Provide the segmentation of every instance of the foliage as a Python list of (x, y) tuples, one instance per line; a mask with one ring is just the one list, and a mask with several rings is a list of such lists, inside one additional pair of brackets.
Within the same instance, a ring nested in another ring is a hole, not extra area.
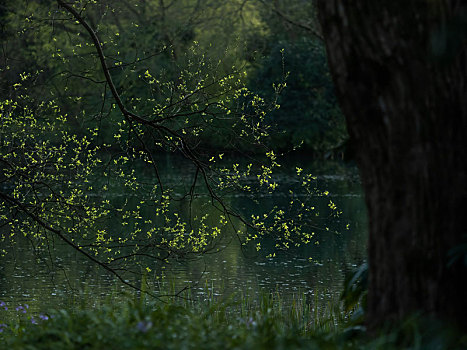
[[(268, 144), (278, 144), (281, 148), (304, 141), (304, 146), (322, 153), (338, 146), (345, 140), (345, 129), (331, 90), (323, 47), (307, 31), (291, 24), (297, 18), (317, 30), (314, 3), (301, 4), (294, 1), (282, 1), (275, 7), (260, 1), (177, 0), (171, 2), (126, 0), (122, 2), (100, 1), (75, 1), (75, 7), (84, 9), (82, 14), (99, 35), (112, 79), (124, 102), (130, 104), (142, 114), (155, 114), (154, 104), (167, 106), (167, 98), (189, 95), (203, 78), (219, 79), (237, 71), (236, 77), (249, 82), (249, 87), (271, 100), (275, 100), (272, 82), (281, 83), (281, 64), (277, 54), (281, 48), (286, 48), (286, 69), (291, 72), (288, 76), (288, 95), (282, 99), (283, 112), (278, 111), (272, 121), (273, 125), (281, 124), (280, 130), (287, 135), (276, 135)], [(77, 22), (73, 23), (64, 17), (53, 1), (45, 2), (8, 0), (0, 17), (4, 33), (2, 40), (3, 50), (0, 84), (4, 96), (15, 97), (17, 84), (22, 84), (19, 75), (35, 73), (35, 82), (28, 87), (28, 95), (39, 101), (54, 100), (68, 116), (75, 129), (82, 131), (91, 126), (100, 126), (99, 142), (103, 142), (117, 132), (119, 118), (97, 55), (85, 29)], [(232, 140), (230, 120), (217, 119), (215, 135), (198, 135), (208, 148), (236, 150), (238, 146)], [(316, 87), (304, 100), (297, 89)], [(296, 127), (308, 121), (312, 132), (303, 133)], [(215, 85), (208, 88), (211, 93), (222, 93)], [(289, 12), (285, 18), (281, 8), (287, 8)], [(203, 74), (186, 74), (201, 69)], [(337, 126), (338, 132), (330, 132), (331, 126)], [(309, 42), (314, 49), (306, 48)], [(184, 103), (193, 103), (194, 98)], [(331, 113), (329, 119), (324, 112)], [(210, 79), (203, 85), (209, 85)]]
[[(264, 96), (271, 95), (267, 88), (273, 85), (278, 77), (285, 74), (291, 78), (286, 81), (287, 86), (278, 98), (278, 103), (281, 108), (274, 111), (269, 115), (270, 123), (275, 126), (276, 131), (272, 133), (272, 144), (284, 149), (303, 144), (304, 149), (310, 149), (319, 154), (324, 155), (331, 150), (342, 150), (347, 138), (344, 118), (339, 108), (334, 94), (332, 81), (327, 64), (327, 59), (323, 42), (304, 37), (294, 41), (280, 41), (271, 48), (271, 52), (262, 62), (261, 66), (255, 73), (254, 78), (250, 78), (250, 86)], [(280, 64), (282, 54), (282, 65)]]
[(198, 303), (172, 300), (167, 303), (146, 302), (142, 299), (130, 299), (126, 302), (115, 303), (107, 302), (95, 309), (87, 308), (73, 311), (61, 310), (51, 312), (47, 319), (36, 322), (22, 322), (18, 327), (4, 328), (0, 337), (10, 349), (29, 347), (33, 349), (81, 349), (85, 348), (94, 349), (110, 348), (129, 349), (137, 348), (172, 349), (189, 348), (218, 349), (222, 347), (229, 348), (240, 348), (263, 349), (270, 347), (275, 348), (301, 348), (314, 343), (301, 335), (300, 327), (310, 328), (305, 321), (291, 313), (285, 316), (271, 296), (265, 295), (258, 300), (257, 306), (250, 306), (253, 300), (243, 300), (241, 306), (236, 302), (219, 303), (210, 301)]
[(354, 322), (359, 323), (363, 323), (366, 310), (366, 299), (368, 287), (368, 264), (365, 262), (360, 265), (355, 271), (346, 278), (344, 284), (344, 289), (341, 296), (341, 300), (343, 301), (345, 310), (348, 312), (353, 311), (352, 317)]
[[(304, 195), (296, 196), (291, 188), (289, 201), (265, 208), (257, 200), (261, 195), (273, 193), (280, 186), (274, 175), (280, 169), (279, 156), (267, 143), (270, 126), (266, 120), (267, 113), (277, 108), (277, 96), (285, 85), (278, 82), (270, 99), (266, 99), (248, 89), (245, 82), (246, 70), (231, 66), (227, 74), (224, 67), (201, 52), (199, 44), (184, 41), (184, 55), (175, 52), (174, 45), (151, 47), (152, 52), (171, 59), (162, 62), (145, 53), (137, 45), (133, 61), (126, 56), (138, 42), (133, 39), (149, 28), (133, 22), (138, 16), (118, 20), (122, 8), (103, 2), (66, 2), (57, 0), (58, 7), (53, 10), (39, 2), (28, 2), (20, 11), (8, 13), (6, 23), (10, 31), (19, 30), (19, 37), (27, 48), (25, 61), (34, 60), (32, 69), (16, 72), (22, 65), (4, 67), (4, 71), (11, 79), (7, 97), (0, 101), (1, 120), (0, 159), (0, 212), (3, 228), (2, 239), (24, 235), (38, 251), (51, 256), (55, 242), (65, 243), (136, 289), (142, 272), (153, 272), (157, 278), (163, 266), (173, 259), (185, 258), (215, 250), (221, 237), (229, 233), (245, 244), (261, 249), (261, 240), (265, 235), (275, 238), (275, 248), (268, 254), (294, 246), (313, 243), (315, 230), (329, 231), (315, 220), (320, 215), (311, 198), (330, 194), (317, 190), (315, 177), (296, 167), (296, 179)], [(187, 184), (168, 185), (163, 178), (163, 170), (156, 157), (161, 153), (181, 155), (186, 161)], [(216, 140), (220, 143), (253, 154), (264, 153), (245, 164), (227, 163), (222, 150), (205, 147), (203, 140)], [(230, 204), (226, 197), (233, 192), (240, 194), (256, 205), (255, 214), (247, 217), (238, 205)], [(324, 216), (340, 215), (335, 203), (330, 198)], [(177, 209), (180, 202), (188, 207), (189, 214), (185, 216)], [(120, 198), (111, 198), (109, 191), (118, 187)], [(145, 6), (157, 6), (155, 2), (145, 2)], [(119, 25), (130, 30), (123, 32), (118, 31)], [(141, 13), (149, 17), (149, 7)], [(26, 24), (20, 22), (26, 12)], [(56, 15), (62, 19), (56, 27)]]
[[(110, 75), (124, 103), (129, 104), (143, 115), (160, 113), (157, 105), (165, 107), (164, 112), (186, 107), (209, 96), (221, 96), (225, 90), (212, 83), (224, 78), (244, 79), (244, 64), (233, 38), (238, 32), (249, 28), (241, 29), (235, 14), (241, 4), (236, 2), (205, 0), (201, 1), (177, 0), (168, 5), (158, 1), (130, 1), (121, 2), (105, 1), (78, 1), (74, 3), (75, 8), (84, 10), (80, 13), (98, 34), (106, 59)], [(54, 100), (67, 115), (74, 128), (84, 132), (87, 128), (96, 126), (100, 127), (99, 142), (108, 142), (108, 138), (118, 131), (119, 115), (103, 72), (94, 44), (83, 26), (62, 14), (55, 2), (23, 1), (6, 1), (2, 22), (5, 32), (2, 42), (5, 49), (2, 59), (2, 75), (0, 83), (4, 95), (13, 98), (18, 95), (16, 91), (22, 82), (20, 76), (34, 74), (34, 84), (29, 84), (27, 94), (39, 101)], [(255, 7), (248, 6), (242, 10), (249, 12), (247, 23), (255, 23)], [(201, 86), (204, 93), (193, 94)], [(227, 130), (231, 124), (226, 122), (222, 130)], [(216, 111), (206, 110), (207, 116)], [(211, 103), (211, 108), (216, 109), (215, 104)], [(179, 100), (176, 105), (170, 103)]]
[[(107, 348), (122, 349), (320, 349), (462, 349), (467, 340), (452, 327), (418, 318), (409, 319), (397, 329), (389, 330), (371, 338), (363, 332), (356, 333), (338, 314), (332, 315), (341, 322), (336, 332), (326, 329), (316, 328), (293, 312), (284, 313), (273, 298), (263, 295), (254, 307), (246, 308), (247, 303), (253, 304), (251, 300), (243, 300), (241, 305), (231, 302), (224, 303), (210, 302), (201, 303), (174, 301), (163, 303), (148, 302), (138, 298), (117, 302), (108, 302), (92, 308), (53, 311), (34, 322), (29, 319), (20, 322), (18, 327), (1, 327), (0, 332), (0, 341), (9, 349), (100, 349)], [(314, 324), (327, 324), (324, 319)]]

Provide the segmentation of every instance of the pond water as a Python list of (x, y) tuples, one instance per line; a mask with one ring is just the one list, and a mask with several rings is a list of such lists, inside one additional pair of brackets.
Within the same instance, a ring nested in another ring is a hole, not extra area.
[[(162, 294), (176, 292), (188, 287), (191, 296), (202, 298), (215, 296), (227, 297), (234, 293), (253, 296), (259, 293), (279, 292), (282, 298), (286, 301), (302, 293), (310, 296), (326, 305), (338, 300), (346, 274), (366, 259), (366, 212), (357, 170), (354, 166), (337, 162), (311, 162), (305, 165), (301, 162), (301, 166), (316, 176), (319, 188), (330, 192), (329, 196), (343, 212), (340, 217), (330, 219), (327, 224), (332, 230), (317, 232), (318, 244), (307, 245), (279, 254), (274, 258), (266, 258), (266, 253), (242, 248), (238, 241), (229, 239), (223, 240), (220, 252), (213, 254), (206, 254), (196, 259), (172, 263), (164, 271), (165, 278), (157, 283)], [(86, 294), (88, 300), (97, 300), (125, 289), (113, 276), (88, 261), (75, 251), (60, 245), (53, 247), (59, 253), (51, 255), (52, 261), (43, 255), (34, 254), (29, 242), (24, 239), (12, 245), (7, 242), (1, 243), (0, 249), (6, 250), (7, 254), (0, 257), (0, 299), (12, 307), (27, 303), (34, 312), (43, 312), (52, 308), (69, 305), (77, 300), (77, 295)], [(173, 169), (166, 174), (165, 181), (182, 182), (186, 176), (172, 160), (167, 160), (167, 169)], [(279, 190), (263, 200), (268, 203), (280, 202), (286, 194)], [(283, 185), (289, 182), (286, 171), (280, 180)], [(285, 169), (296, 169), (292, 161)], [(242, 201), (241, 197), (236, 196), (232, 201)], [(325, 199), (316, 196), (317, 204)]]

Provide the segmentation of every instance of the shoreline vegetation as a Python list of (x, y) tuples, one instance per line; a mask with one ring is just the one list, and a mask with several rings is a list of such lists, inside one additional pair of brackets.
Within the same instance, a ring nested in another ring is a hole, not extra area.
[[(114, 303), (106, 302), (95, 308), (80, 308), (76, 310), (60, 309), (34, 317), (18, 317), (16, 324), (0, 324), (0, 345), (6, 349), (186, 349), (460, 349), (465, 349), (466, 342), (465, 335), (448, 326), (432, 321), (420, 319), (416, 317), (408, 320), (397, 329), (388, 330), (372, 336), (366, 334), (364, 326), (347, 321), (343, 313), (333, 310), (327, 315), (314, 318), (314, 310), (293, 306), (286, 312), (281, 313), (274, 304), (274, 299), (265, 296), (259, 304), (246, 310), (236, 303), (183, 303), (171, 301), (167, 303), (142, 302), (141, 300), (129, 298), (126, 302)], [(338, 318), (340, 323), (334, 323)]]
[(298, 293), (289, 301), (284, 301), (279, 293), (263, 293), (254, 297), (242, 294), (233, 295), (228, 298), (218, 298), (212, 290), (207, 290), (204, 300), (192, 299), (189, 293), (182, 297), (172, 296), (158, 300), (139, 294), (112, 293), (104, 299), (100, 300), (84, 294), (75, 298), (65, 308), (35, 314), (27, 304), (13, 306), (1, 301), (0, 347), (7, 349), (190, 349), (392, 349), (465, 349), (467, 337), (454, 326), (414, 315), (396, 327), (383, 329), (377, 334), (367, 332), (363, 323), (364, 303), (363, 299), (365, 291), (360, 282), (362, 271), (362, 267), (347, 280), (344, 295), (320, 310), (317, 293), (311, 298), (305, 293)]

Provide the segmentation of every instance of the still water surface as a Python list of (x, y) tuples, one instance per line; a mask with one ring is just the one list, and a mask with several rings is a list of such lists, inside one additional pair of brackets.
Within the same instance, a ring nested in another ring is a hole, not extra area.
[[(203, 299), (207, 294), (222, 297), (227, 297), (234, 293), (253, 296), (259, 293), (280, 292), (282, 298), (286, 301), (298, 294), (307, 294), (325, 305), (338, 299), (345, 275), (364, 260), (366, 255), (366, 211), (363, 200), (357, 169), (351, 165), (334, 162), (308, 163), (304, 168), (318, 176), (318, 184), (321, 189), (329, 191), (332, 199), (344, 213), (338, 218), (334, 218), (327, 224), (330, 228), (340, 230), (339, 234), (324, 231), (317, 234), (319, 244), (314, 244), (279, 254), (273, 259), (266, 259), (265, 254), (243, 249), (236, 240), (226, 240), (220, 253), (206, 255), (194, 260), (171, 264), (165, 271), (165, 278), (159, 285), (162, 293), (176, 291), (190, 286), (190, 294)], [(95, 266), (73, 250), (59, 246), (53, 247), (60, 252), (54, 255), (53, 263), (47, 259), (39, 258), (31, 249), (29, 242), (20, 240), (16, 245), (9, 245), (6, 241), (0, 248), (5, 249), (8, 253), (0, 258), (0, 300), (12, 306), (27, 303), (34, 312), (43, 312), (50, 309), (68, 305), (81, 293), (87, 294), (87, 300), (97, 300), (112, 293), (116, 294), (123, 289), (113, 276)], [(167, 169), (174, 169), (167, 174), (166, 181), (184, 182), (183, 171), (167, 162)], [(284, 200), (285, 193), (278, 191), (264, 201), (273, 202)], [(287, 184), (288, 178), (285, 173), (281, 179), (281, 184)], [(316, 201), (329, 200), (317, 197)], [(341, 230), (348, 224), (348, 230)], [(233, 198), (238, 201), (243, 198)]]

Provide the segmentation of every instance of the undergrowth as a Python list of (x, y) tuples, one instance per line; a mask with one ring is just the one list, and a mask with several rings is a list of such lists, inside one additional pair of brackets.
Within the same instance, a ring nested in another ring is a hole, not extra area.
[(28, 315), (25, 307), (19, 309), (19, 317), (0, 327), (0, 349), (58, 349), (226, 349), (416, 349), (465, 349), (467, 339), (451, 327), (414, 317), (395, 329), (371, 336), (366, 333), (365, 328), (359, 321), (353, 321), (352, 312), (345, 312), (344, 307), (338, 306), (325, 310), (318, 310), (299, 296), (286, 305), (277, 294), (265, 294), (255, 298), (242, 296), (221, 302), (212, 300), (202, 301), (172, 298), (164, 301), (147, 299), (139, 296), (113, 297), (99, 304), (92, 304), (92, 300), (69, 309), (51, 310), (48, 314)]

